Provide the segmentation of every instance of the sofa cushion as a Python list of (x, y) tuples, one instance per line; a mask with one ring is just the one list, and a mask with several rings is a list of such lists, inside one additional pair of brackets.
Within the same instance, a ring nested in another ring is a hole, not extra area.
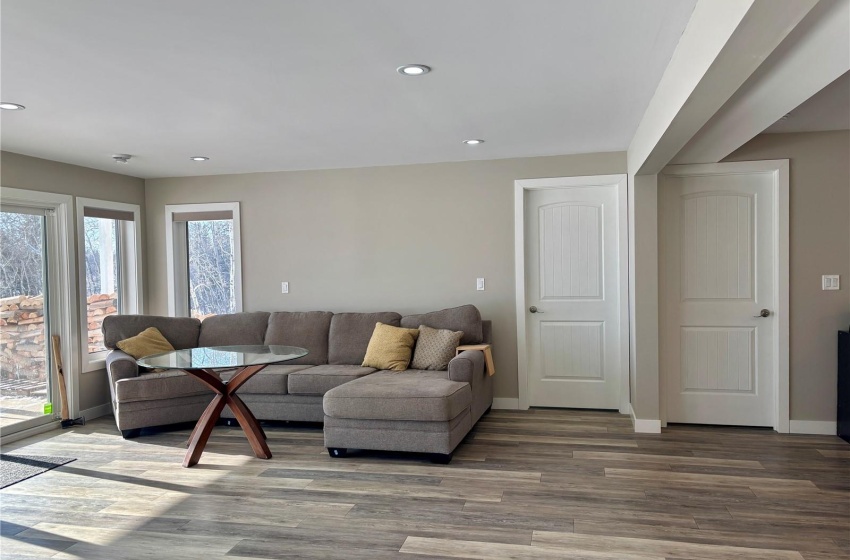
[(104, 335), (104, 343), (107, 348), (116, 349), (118, 342), (137, 335), (149, 327), (156, 327), (175, 349), (183, 349), (197, 347), (201, 324), (198, 319), (185, 317), (168, 317), (145, 315), (112, 315), (104, 318), (102, 325), (102, 331)]
[(157, 354), (173, 351), (173, 347), (157, 328), (153, 327), (149, 327), (137, 335), (118, 342), (117, 345), (120, 350), (137, 359)]
[(133, 402), (171, 399), (195, 395), (207, 394), (212, 398), (213, 392), (198, 380), (183, 372), (175, 370), (169, 370), (164, 372), (142, 374), (137, 377), (122, 379), (115, 384), (115, 397), (117, 402)]
[(325, 415), (338, 418), (386, 420), (439, 421), (450, 421), (469, 407), (472, 400), (471, 389), (468, 383), (457, 382), (434, 376), (437, 372), (427, 372), (433, 375), (419, 375), (409, 372), (402, 374), (382, 371), (334, 388), (326, 393), (323, 402)]
[[(238, 394), (260, 394), (283, 395), (287, 394), (288, 376), (295, 372), (308, 369), (310, 365), (290, 365), (288, 361), (287, 364), (273, 364), (268, 366), (253, 376), (238, 390)], [(235, 369), (221, 373), (221, 378), (228, 381), (239, 371)]]
[(406, 329), (388, 325), (378, 322), (368, 345), (362, 366), (394, 371), (403, 371), (407, 369), (410, 363), (414, 345), (419, 334), (418, 329)]
[(312, 367), (290, 374), (287, 381), (288, 393), (295, 395), (324, 395), (328, 390), (372, 373), (377, 370), (373, 368), (350, 365), (321, 365)]
[(205, 318), (201, 324), (200, 335), (198, 341), (198, 347), (213, 346), (250, 345), (263, 345), (270, 315), (270, 312), (243, 312), (211, 316)]
[(363, 363), (367, 348), (375, 327), (378, 322), (398, 327), (402, 316), (394, 312), (378, 312), (376, 313), (342, 313), (334, 314), (330, 324), (328, 364), (336, 364), (359, 365)]
[(425, 325), (419, 325), (419, 335), (410, 367), (415, 369), (430, 370), (446, 370), (449, 362), (455, 355), (459, 343), (463, 336), (463, 332), (444, 329), (434, 329)]
[(268, 321), (268, 328), (265, 335), (265, 345), (285, 345), (305, 348), (309, 351), (308, 355), (298, 359), (287, 361), (289, 365), (300, 364), (319, 365), (328, 363), (328, 343), (331, 321), (333, 313), (317, 311), (313, 312), (276, 312), (271, 314)]
[(422, 314), (402, 317), (400, 325), (406, 328), (418, 328), (421, 324), (437, 329), (445, 329), (453, 331), (460, 331), (464, 333), (460, 344), (478, 344), (483, 342), (483, 332), (481, 315), (478, 309), (473, 305), (463, 305), (463, 306)]

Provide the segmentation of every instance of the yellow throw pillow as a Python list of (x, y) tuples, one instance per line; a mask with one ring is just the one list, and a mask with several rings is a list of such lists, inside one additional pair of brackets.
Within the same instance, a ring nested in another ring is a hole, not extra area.
[(410, 362), (414, 345), (419, 334), (419, 329), (409, 329), (391, 326), (378, 322), (371, 337), (362, 366), (367, 367), (372, 367), (383, 370), (398, 371), (403, 371), (407, 369)]
[(120, 341), (116, 345), (119, 349), (137, 359), (155, 354), (173, 351), (173, 347), (157, 328), (150, 327), (133, 337)]

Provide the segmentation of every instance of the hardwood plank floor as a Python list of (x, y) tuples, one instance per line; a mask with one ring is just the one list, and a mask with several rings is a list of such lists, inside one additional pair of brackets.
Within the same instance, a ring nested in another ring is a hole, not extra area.
[(120, 559), (331, 558), (474, 558), (634, 560), (816, 560), (850, 558), (850, 446), (836, 437), (775, 434), (769, 430), (675, 426), (658, 435), (634, 434), (628, 418), (614, 413), (536, 409), (528, 411), (494, 411), (484, 418), (458, 449), (450, 466), (432, 465), (421, 455), (362, 452), (341, 460), (327, 457), (319, 425), (279, 424), (265, 427), (273, 457), (269, 462), (254, 458), (239, 428), (217, 427), (198, 466), (184, 470), (181, 463), (190, 429), (147, 433), (136, 440), (122, 440), (110, 419), (99, 419), (83, 427), (43, 434), (5, 447), (2, 451), (75, 457), (76, 461), (0, 491), (0, 555), (1, 559), (64, 558)]

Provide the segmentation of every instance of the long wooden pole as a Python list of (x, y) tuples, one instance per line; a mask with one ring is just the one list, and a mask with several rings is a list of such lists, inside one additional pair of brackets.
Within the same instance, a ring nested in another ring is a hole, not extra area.
[(57, 382), (60, 390), (61, 406), (61, 417), (63, 421), (69, 420), (69, 415), (66, 382), (62, 364), (60, 337), (57, 335), (52, 335), (52, 341), (53, 359)]

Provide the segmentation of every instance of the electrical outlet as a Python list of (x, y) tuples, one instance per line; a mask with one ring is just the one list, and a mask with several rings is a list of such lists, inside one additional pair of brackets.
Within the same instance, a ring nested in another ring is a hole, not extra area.
[(287, 282), (281, 282), (281, 293), (284, 294), (288, 294), (289, 292), (289, 283)]
[(484, 291), (485, 289), (485, 279), (483, 278), (477, 278), (476, 289), (479, 291)]
[(822, 275), (822, 290), (839, 290), (839, 275)]

